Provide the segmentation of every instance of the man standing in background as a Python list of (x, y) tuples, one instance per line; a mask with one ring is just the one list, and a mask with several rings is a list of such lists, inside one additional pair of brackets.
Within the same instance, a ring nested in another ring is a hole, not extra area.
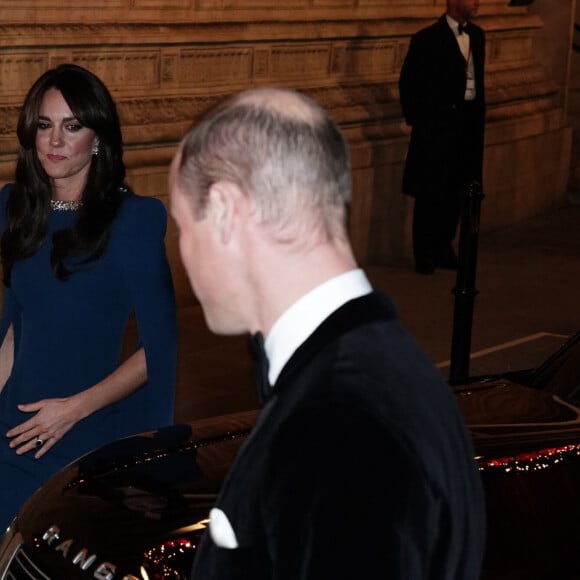
[(453, 245), (459, 219), (462, 193), (469, 183), (475, 181), (481, 183), (484, 139), (485, 111), (484, 79), (485, 39), (484, 31), (469, 20), (477, 13), (480, 0), (447, 0), (447, 12), (438, 21), (416, 33), (413, 37), (401, 71), (399, 83), (401, 104), (406, 122), (413, 128), (403, 175), (403, 192), (415, 198), (413, 218), (413, 247), (416, 273), (433, 275), (435, 268), (457, 269), (457, 260)]

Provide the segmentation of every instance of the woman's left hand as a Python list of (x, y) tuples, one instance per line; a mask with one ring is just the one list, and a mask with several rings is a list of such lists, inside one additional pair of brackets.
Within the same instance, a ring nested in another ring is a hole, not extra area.
[(18, 405), (18, 409), (24, 413), (35, 413), (32, 417), (8, 431), (6, 435), (12, 439), (8, 445), (14, 449), (18, 456), (36, 449), (35, 458), (40, 458), (52, 448), (81, 418), (74, 398), (63, 398), (45, 399), (32, 403)]
[(108, 376), (98, 383), (69, 397), (45, 399), (31, 403), (18, 405), (18, 410), (24, 413), (35, 413), (30, 418), (9, 430), (6, 435), (11, 439), (9, 446), (15, 449), (16, 454), (21, 455), (36, 449), (35, 458), (40, 458), (46, 453), (79, 421), (97, 411), (128, 397), (145, 384), (147, 377), (147, 368), (144, 348), (142, 346)]

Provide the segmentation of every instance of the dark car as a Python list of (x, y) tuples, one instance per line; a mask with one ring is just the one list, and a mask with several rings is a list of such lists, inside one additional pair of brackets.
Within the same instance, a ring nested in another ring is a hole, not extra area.
[(255, 421), (258, 412), (245, 412), (196, 422), (191, 425), (178, 425), (116, 441), (83, 457), (57, 474), (27, 501), (10, 527), (0, 549), (0, 578), (5, 579), (135, 579), (169, 579), (188, 578), (196, 546), (206, 526), (208, 514), (223, 479), (239, 448)]
[[(118, 441), (86, 455), (59, 473), (28, 500), (10, 527), (0, 549), (0, 579), (175, 579), (188, 578), (197, 545), (207, 523), (208, 513), (225, 474), (256, 419), (257, 412), (244, 412), (171, 427)], [(470, 429), (486, 491), (489, 526), (487, 551), (482, 579), (565, 579), (580, 578), (580, 340), (579, 333), (537, 369), (501, 376), (476, 379), (453, 387)]]

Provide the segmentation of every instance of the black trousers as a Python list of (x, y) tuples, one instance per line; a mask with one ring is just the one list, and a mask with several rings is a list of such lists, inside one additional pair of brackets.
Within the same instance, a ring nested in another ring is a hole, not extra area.
[(452, 244), (456, 234), (460, 213), (460, 194), (456, 192), (450, 195), (434, 197), (424, 196), (415, 199), (415, 203), (413, 215), (413, 246), (415, 265), (419, 268), (429, 268), (444, 265), (452, 261), (455, 255)]
[(416, 268), (430, 268), (449, 264), (456, 258), (452, 245), (457, 232), (461, 209), (462, 197), (466, 187), (473, 179), (481, 182), (482, 172), (483, 131), (481, 117), (474, 102), (465, 102), (457, 118), (457, 125), (452, 141), (453, 145), (447, 153), (448, 165), (440, 168), (443, 179), (437, 180), (438, 186), (430, 191), (416, 192), (413, 216), (413, 248)]

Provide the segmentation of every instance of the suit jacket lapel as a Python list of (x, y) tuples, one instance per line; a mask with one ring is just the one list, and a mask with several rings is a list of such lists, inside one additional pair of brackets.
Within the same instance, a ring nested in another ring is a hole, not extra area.
[(327, 318), (297, 350), (283, 368), (275, 386), (275, 390), (284, 389), (287, 384), (292, 383), (292, 378), (296, 371), (301, 369), (321, 350), (338, 336), (363, 325), (381, 320), (395, 320), (398, 316), (395, 308), (390, 300), (385, 294), (378, 292), (372, 292), (371, 294), (349, 301)]
[(460, 67), (464, 72), (465, 68), (465, 61), (462, 53), (454, 33), (447, 22), (445, 14), (436, 22), (440, 30), (441, 36), (444, 41), (443, 48), (444, 46), (445, 54), (440, 54), (440, 58), (445, 59), (448, 55), (452, 62), (454, 61), (455, 66)]

